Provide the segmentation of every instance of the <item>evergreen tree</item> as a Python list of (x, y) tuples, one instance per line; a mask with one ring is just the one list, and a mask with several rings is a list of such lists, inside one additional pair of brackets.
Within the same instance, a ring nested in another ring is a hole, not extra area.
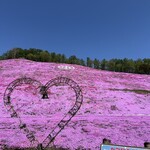
[(108, 61), (108, 70), (113, 71), (117, 70), (116, 69), (116, 60), (114, 59), (110, 59), (112, 60)]
[(93, 64), (92, 60), (88, 57), (87, 58), (87, 67), (92, 67), (93, 65)]
[(63, 53), (61, 58), (62, 62), (62, 63), (66, 63), (67, 61), (67, 59), (65, 55)]
[(101, 69), (103, 70), (107, 70), (108, 66), (107, 68), (107, 62), (104, 58), (101, 62)]
[(135, 73), (142, 73), (142, 70), (141, 72), (140, 67), (143, 63), (144, 62), (140, 59), (139, 59), (134, 62), (135, 64)]
[(78, 64), (78, 60), (76, 56), (74, 55), (73, 55), (69, 57), (68, 62), (70, 64)]
[(56, 62), (56, 54), (57, 53), (53, 52), (51, 54), (51, 62)]
[(85, 66), (86, 66), (85, 61), (82, 59), (78, 60), (80, 61), (80, 65)]
[(100, 69), (100, 64), (99, 60), (95, 58), (93, 64), (94, 62), (94, 68), (96, 69)]

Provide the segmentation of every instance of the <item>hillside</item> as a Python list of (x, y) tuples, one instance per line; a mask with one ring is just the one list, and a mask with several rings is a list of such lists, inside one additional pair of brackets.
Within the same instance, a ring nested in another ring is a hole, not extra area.
[[(60, 76), (67, 77), (73, 80), (82, 88), (83, 98), (83, 103), (80, 109), (64, 129), (61, 133), (59, 133), (54, 142), (55, 146), (72, 149), (99, 149), (101, 143), (104, 138), (110, 139), (113, 144), (143, 147), (143, 143), (150, 140), (150, 75), (145, 75), (122, 73), (98, 70), (76, 65), (52, 63), (46, 63), (30, 61), (25, 59), (11, 59), (9, 60), (1, 60), (0, 63), (0, 135), (0, 145), (5, 144), (9, 146), (26, 147), (30, 146), (30, 143), (18, 126), (18, 122), (17, 118), (11, 118), (4, 105), (3, 100), (3, 96), (8, 84), (18, 78), (29, 77), (39, 81), (44, 85), (50, 80)], [(23, 85), (16, 88), (12, 94), (12, 102), (17, 111), (28, 126), (35, 134), (38, 140), (42, 142), (45, 138), (61, 119), (64, 114), (68, 112), (75, 102), (75, 93), (69, 86), (55, 86), (50, 89), (48, 94), (49, 96), (49, 100), (45, 100), (41, 99), (35, 88), (30, 85)], [(72, 66), (73, 70), (63, 70), (58, 67), (62, 65), (67, 66)]]

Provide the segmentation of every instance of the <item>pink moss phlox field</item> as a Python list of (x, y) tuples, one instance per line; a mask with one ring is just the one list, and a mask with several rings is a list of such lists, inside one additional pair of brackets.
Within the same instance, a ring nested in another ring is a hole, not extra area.
[[(76, 115), (55, 139), (54, 144), (58, 147), (68, 148), (72, 150), (77, 149), (85, 149), (98, 150), (103, 139), (106, 138), (110, 139), (113, 144), (131, 146), (143, 147), (143, 143), (150, 140), (150, 93), (148, 92), (139, 93), (136, 91), (150, 91), (150, 75), (144, 75), (112, 72), (93, 69), (77, 65), (50, 63), (35, 62), (24, 59), (13, 59), (11, 60), (6, 60), (0, 61), (0, 129), (0, 145), (5, 144), (9, 146), (24, 147), (30, 146), (29, 141), (19, 128), (17, 118), (11, 118), (9, 113), (4, 106), (3, 99), (3, 95), (8, 84), (18, 78), (29, 77), (38, 80), (43, 84), (45, 84), (50, 80), (56, 77), (61, 76), (67, 77), (75, 81), (82, 89), (84, 99), (81, 108)], [(49, 98), (50, 99), (46, 100), (41, 99), (41, 96), (35, 88), (30, 85), (24, 85), (16, 87), (11, 96), (11, 101), (17, 111), (27, 125), (35, 134), (35, 135), (41, 143), (44, 139), (75, 103), (75, 92), (68, 86), (55, 86), (48, 90)], [(60, 65), (74, 66), (74, 70), (62, 70), (57, 67)]]

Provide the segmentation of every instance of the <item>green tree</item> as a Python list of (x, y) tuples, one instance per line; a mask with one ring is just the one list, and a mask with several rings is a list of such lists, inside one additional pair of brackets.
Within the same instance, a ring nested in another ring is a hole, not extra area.
[(78, 64), (78, 60), (76, 56), (74, 55), (73, 55), (69, 57), (68, 62), (70, 64)]
[(3, 57), (6, 59), (13, 59), (18, 58), (18, 54), (20, 49), (18, 48), (14, 48), (10, 50), (3, 54)]
[(123, 72), (125, 72), (129, 73), (130, 72), (131, 73), (135, 71), (135, 67), (134, 63), (132, 59), (128, 59), (127, 58), (123, 59)]
[(4, 59), (3, 56), (0, 56), (0, 60), (3, 60)]
[(141, 72), (140, 67), (143, 63), (144, 62), (140, 59), (138, 59), (134, 62), (135, 64), (135, 73), (142, 73), (142, 70)]
[(114, 59), (110, 59), (112, 60), (108, 61), (108, 70), (113, 71), (117, 70), (116, 69), (116, 60)]
[(139, 66), (140, 73), (145, 74), (150, 74), (150, 64), (149, 64), (144, 63)]
[(32, 60), (36, 59), (35, 58), (35, 55), (31, 54), (33, 53), (28, 53), (30, 54), (27, 54), (27, 59)]
[(66, 63), (67, 61), (67, 59), (65, 55), (63, 54), (62, 53), (61, 59), (62, 63)]
[(93, 62), (94, 64), (94, 68), (96, 69), (100, 69), (100, 64), (99, 60), (95, 58)]
[(41, 52), (37, 55), (37, 56), (40, 61), (44, 62), (48, 62), (50, 57), (48, 52), (47, 51), (43, 51)]
[(92, 67), (93, 66), (93, 62), (88, 56), (87, 58), (87, 67)]
[(79, 60), (80, 64), (80, 65), (85, 66), (86, 66), (85, 61), (82, 59)]
[(53, 52), (51, 54), (51, 62), (56, 62), (56, 54), (57, 53)]
[(107, 64), (108, 64), (106, 60), (107, 59), (103, 59), (101, 62), (101, 69), (103, 70), (107, 70), (108, 69)]

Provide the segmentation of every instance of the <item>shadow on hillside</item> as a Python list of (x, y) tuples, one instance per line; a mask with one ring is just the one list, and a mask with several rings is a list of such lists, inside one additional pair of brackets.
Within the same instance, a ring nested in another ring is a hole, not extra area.
[(4, 150), (68, 150), (70, 149), (63, 148), (59, 147), (61, 148), (50, 147), (50, 148), (43, 149), (29, 148), (21, 148), (15, 147), (11, 148), (5, 147), (1, 149)]
[(133, 89), (110, 89), (108, 90), (119, 91), (132, 92), (139, 94), (149, 94), (150, 92), (149, 90), (145, 90)]

